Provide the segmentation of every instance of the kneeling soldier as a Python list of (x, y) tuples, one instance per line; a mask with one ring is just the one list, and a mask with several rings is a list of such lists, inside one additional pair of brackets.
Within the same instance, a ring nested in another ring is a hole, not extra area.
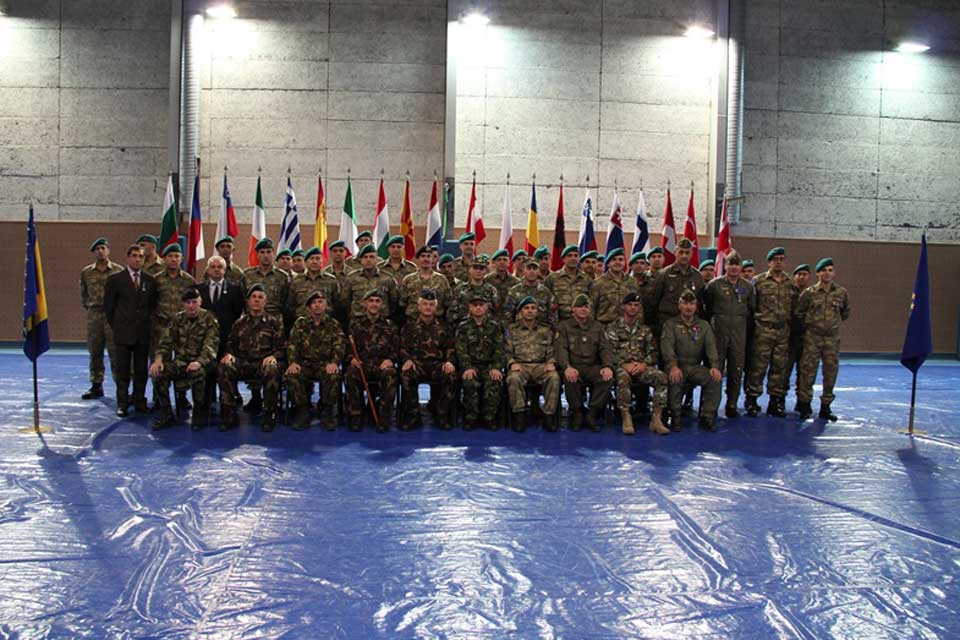
[(632, 394), (631, 383), (635, 380), (645, 385), (653, 387), (653, 413), (649, 427), (651, 431), (666, 436), (669, 431), (662, 422), (662, 411), (667, 402), (667, 376), (656, 367), (658, 356), (656, 341), (651, 329), (641, 321), (642, 313), (642, 298), (638, 292), (629, 292), (622, 298), (622, 316), (608, 326), (605, 335), (613, 353), (617, 387), (616, 394), (618, 408), (621, 412), (623, 433), (631, 435), (635, 432), (632, 417)]
[[(679, 307), (680, 315), (667, 321), (662, 330), (661, 349), (665, 367), (669, 375), (669, 401), (673, 430), (682, 429), (681, 416), (681, 399), (686, 385), (701, 386), (700, 424), (705, 430), (715, 431), (715, 416), (720, 400), (722, 378), (714, 333), (708, 322), (696, 316), (697, 306), (697, 296), (691, 291), (687, 290), (679, 295)], [(704, 359), (709, 363), (709, 369), (701, 365)]]
[(350, 357), (350, 363), (345, 372), (349, 426), (351, 430), (361, 430), (364, 388), (361, 367), (367, 381), (379, 383), (378, 431), (387, 431), (392, 423), (398, 377), (396, 363), (399, 344), (399, 333), (395, 325), (387, 318), (383, 309), (384, 297), (380, 289), (371, 289), (363, 296), (364, 315), (353, 319), (350, 325), (350, 334), (356, 350)]
[(228, 430), (238, 425), (235, 405), (237, 394), (236, 381), (256, 379), (263, 384), (263, 399), (266, 409), (261, 425), (263, 431), (272, 431), (276, 423), (277, 397), (280, 384), (280, 374), (279, 361), (283, 358), (285, 346), (283, 322), (280, 317), (266, 314), (267, 296), (264, 285), (254, 284), (247, 291), (247, 312), (235, 322), (228, 337), (225, 352), (220, 361), (218, 372), (222, 418), (221, 430)]
[(306, 300), (310, 315), (298, 318), (292, 329), (287, 348), (287, 359), (289, 364), (285, 372), (285, 379), (291, 399), (297, 408), (292, 427), (296, 430), (306, 429), (309, 425), (309, 391), (314, 381), (320, 382), (320, 414), (323, 428), (330, 431), (336, 428), (335, 408), (340, 391), (340, 366), (345, 354), (345, 337), (339, 322), (327, 313), (328, 300), (325, 291), (316, 290)]
[(554, 415), (559, 409), (560, 377), (557, 371), (554, 342), (555, 334), (552, 329), (538, 320), (539, 308), (538, 301), (532, 297), (527, 297), (519, 301), (516, 310), (520, 318), (507, 330), (506, 353), (508, 372), (506, 380), (513, 419), (514, 430), (521, 431), (525, 429), (526, 409), (526, 385), (530, 383), (542, 385), (543, 401), (543, 428), (548, 431), (556, 431)]
[(494, 423), (500, 402), (505, 362), (504, 339), (502, 326), (488, 315), (489, 303), (482, 293), (475, 293), (470, 299), (468, 308), (469, 316), (457, 329), (456, 344), (462, 375), (464, 412), (464, 430), (474, 430), (482, 418), (488, 425)]
[[(443, 429), (449, 429), (448, 416), (454, 399), (455, 377), (456, 369), (454, 365), (454, 337), (452, 332), (437, 319), (438, 301), (436, 293), (430, 289), (424, 289), (417, 302), (418, 316), (407, 320), (401, 335), (401, 382), (403, 390), (400, 429), (409, 431), (420, 422), (417, 385), (422, 382), (430, 382), (432, 399), (435, 412), (435, 424)], [(407, 278), (420, 278), (419, 273)]]
[(613, 381), (613, 354), (604, 336), (604, 326), (592, 317), (591, 303), (588, 295), (580, 294), (573, 302), (573, 317), (561, 322), (556, 347), (558, 367), (563, 372), (565, 393), (572, 415), (571, 429), (578, 432), (584, 421), (583, 401), (585, 386), (592, 386), (586, 424), (593, 431), (600, 431), (599, 422), (609, 399)]
[(216, 359), (219, 337), (219, 323), (211, 312), (201, 308), (201, 297), (199, 291), (192, 287), (185, 290), (181, 296), (183, 308), (173, 319), (160, 340), (149, 372), (157, 389), (157, 404), (160, 414), (152, 429), (158, 430), (172, 425), (176, 421), (170, 406), (169, 387), (171, 381), (175, 381), (175, 388), (178, 397), (184, 394), (187, 386), (191, 389), (193, 399), (192, 428), (197, 431), (207, 424), (208, 412), (205, 390), (206, 375)]

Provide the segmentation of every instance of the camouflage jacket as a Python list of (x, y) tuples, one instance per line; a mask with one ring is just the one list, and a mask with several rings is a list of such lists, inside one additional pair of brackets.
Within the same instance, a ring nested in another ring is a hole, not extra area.
[(634, 278), (624, 274), (617, 276), (611, 270), (590, 284), (589, 293), (592, 302), (594, 317), (602, 323), (607, 324), (619, 318), (622, 313), (622, 301), (627, 292), (638, 292), (639, 288)]
[(256, 316), (244, 313), (234, 324), (230, 332), (224, 353), (233, 355), (238, 360), (258, 363), (265, 358), (272, 355), (278, 360), (282, 360), (285, 354), (285, 347), (284, 330), (282, 321), (278, 316), (263, 314)]
[(832, 282), (828, 286), (819, 282), (805, 289), (799, 296), (797, 315), (805, 329), (820, 335), (837, 335), (842, 321), (846, 321), (850, 315), (849, 297), (846, 289)]
[(310, 315), (306, 302), (308, 297), (316, 291), (322, 291), (327, 298), (328, 308), (332, 312), (340, 300), (340, 287), (335, 277), (320, 271), (315, 277), (308, 272), (293, 278), (290, 284), (287, 299), (287, 315), (294, 319)]
[[(684, 270), (675, 263), (659, 271), (654, 285), (653, 302), (655, 309), (655, 319), (660, 327), (669, 319), (679, 315), (679, 295), (686, 290), (693, 291), (700, 302), (705, 285), (702, 275), (690, 265)], [(654, 319), (646, 319), (652, 323)]]
[(399, 293), (394, 277), (377, 269), (369, 274), (363, 268), (350, 273), (348, 277), (350, 296), (350, 312), (351, 318), (357, 318), (366, 314), (363, 302), (363, 296), (369, 291), (375, 289), (379, 291), (382, 297), (384, 305), (384, 314), (391, 316), (395, 315), (398, 304)]
[(462, 255), (454, 259), (454, 275), (460, 282), (467, 282), (470, 278), (470, 265), (473, 262), (466, 263)]
[(695, 317), (689, 325), (678, 316), (667, 321), (662, 329), (661, 338), (661, 352), (666, 371), (675, 366), (699, 366), (705, 359), (711, 368), (719, 368), (719, 361), (714, 332), (709, 324), (701, 318)]
[(573, 318), (560, 322), (559, 333), (556, 343), (556, 350), (558, 366), (561, 370), (570, 367), (599, 365), (612, 368), (614, 360), (613, 353), (604, 335), (604, 326), (596, 320), (589, 318), (581, 325)]
[(656, 340), (652, 330), (639, 319), (631, 325), (626, 323), (622, 317), (607, 325), (605, 332), (605, 337), (613, 352), (614, 364), (618, 366), (631, 362), (642, 362), (650, 366), (656, 366), (659, 355)]
[[(388, 359), (396, 363), (398, 359), (399, 343), (399, 334), (396, 325), (382, 315), (372, 320), (366, 314), (362, 317), (353, 319), (350, 324), (350, 334), (354, 340), (360, 360), (366, 364), (378, 366), (383, 360)], [(347, 350), (348, 358), (353, 355), (351, 348)]]
[(639, 290), (642, 297), (644, 310), (644, 318), (646, 323), (653, 323), (656, 318), (656, 305), (653, 298), (657, 275), (662, 270), (655, 272), (649, 268), (644, 273), (642, 278), (637, 278)]
[(244, 274), (244, 270), (234, 262), (231, 261), (225, 272), (224, 278), (230, 283), (241, 287), (241, 291), (245, 294), (246, 290)]
[(456, 289), (452, 297), (451, 305), (447, 311), (446, 317), (452, 326), (457, 326), (467, 318), (470, 298), (479, 293), (489, 300), (489, 314), (495, 318), (499, 318), (502, 310), (502, 305), (497, 289), (487, 282), (481, 281), (479, 285), (471, 282), (461, 283)]
[(197, 317), (191, 318), (182, 310), (173, 319), (161, 338), (158, 347), (157, 352), (165, 363), (175, 362), (178, 367), (184, 367), (194, 360), (206, 367), (215, 361), (219, 344), (219, 324), (214, 314), (208, 310), (200, 309)]
[(545, 325), (535, 321), (531, 326), (521, 320), (510, 325), (506, 335), (506, 354), (508, 367), (514, 363), (529, 364), (547, 364), (556, 362), (555, 351), (555, 331)]
[(266, 308), (267, 313), (282, 318), (287, 306), (287, 300), (289, 293), (289, 278), (285, 272), (273, 265), (270, 270), (265, 274), (260, 271), (259, 267), (248, 267), (243, 273), (246, 288), (260, 283), (264, 288), (267, 295)]
[(378, 268), (383, 272), (393, 277), (398, 287), (402, 284), (403, 279), (408, 275), (417, 272), (417, 266), (413, 262), (404, 259), (397, 267), (393, 266), (391, 262), (387, 259), (379, 263)]
[(564, 269), (550, 274), (544, 283), (554, 294), (558, 307), (558, 317), (560, 321), (571, 317), (573, 300), (580, 294), (586, 294), (593, 280), (586, 274), (578, 269), (573, 277)]
[(790, 322), (799, 293), (791, 278), (785, 272), (782, 276), (782, 281), (778, 282), (769, 270), (756, 276), (754, 287), (756, 300), (755, 319), (758, 323), (780, 326)]
[(558, 321), (557, 311), (558, 307), (553, 292), (546, 286), (538, 283), (531, 286), (525, 280), (510, 289), (504, 307), (504, 313), (512, 318), (515, 316), (517, 304), (526, 296), (531, 296), (537, 300), (538, 308), (538, 320), (555, 329)]
[(154, 313), (156, 318), (164, 322), (170, 322), (182, 309), (182, 295), (185, 289), (195, 283), (194, 278), (185, 272), (180, 271), (176, 277), (169, 277), (166, 272), (159, 273), (155, 278), (157, 290), (157, 303)]
[(498, 293), (498, 298), (501, 304), (500, 315), (501, 319), (506, 323), (512, 322), (513, 318), (508, 315), (506, 309), (506, 303), (510, 289), (520, 283), (520, 279), (508, 273), (501, 277), (497, 272), (493, 272), (484, 276), (484, 282), (488, 283), (495, 287)]
[(80, 290), (82, 306), (86, 309), (97, 309), (102, 310), (103, 306), (104, 291), (106, 280), (109, 276), (125, 269), (120, 265), (109, 260), (106, 268), (103, 272), (96, 268), (96, 262), (83, 268), (80, 273)]
[(423, 279), (418, 272), (405, 277), (401, 286), (399, 296), (400, 306), (409, 321), (415, 319), (419, 316), (418, 305), (419, 297), (424, 289), (431, 289), (435, 291), (438, 300), (437, 317), (443, 318), (450, 301), (450, 289), (445, 277), (433, 271), (429, 279)]
[(287, 346), (287, 364), (298, 364), (323, 365), (333, 362), (338, 364), (342, 362), (345, 354), (345, 338), (342, 327), (328, 312), (317, 324), (311, 316), (304, 316), (297, 319), (293, 326)]
[(505, 365), (504, 335), (502, 325), (490, 317), (488, 313), (479, 326), (473, 318), (469, 318), (461, 323), (457, 328), (456, 345), (461, 371), (469, 369), (485, 370), (496, 369), (503, 369)]
[(145, 273), (155, 277), (165, 271), (165, 266), (162, 260), (158, 257), (156, 257), (153, 262), (144, 262), (142, 269)]
[(415, 363), (427, 363), (454, 362), (455, 354), (455, 342), (453, 333), (446, 325), (435, 318), (429, 323), (424, 323), (418, 316), (414, 320), (406, 322), (401, 333), (400, 356), (401, 363), (411, 360)]

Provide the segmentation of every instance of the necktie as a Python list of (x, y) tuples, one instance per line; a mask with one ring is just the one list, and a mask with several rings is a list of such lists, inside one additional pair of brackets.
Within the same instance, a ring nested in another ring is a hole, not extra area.
[(133, 282), (135, 290), (139, 290), (139, 272), (134, 272), (133, 275)]
[(214, 304), (219, 301), (220, 293), (220, 283), (215, 283), (214, 286), (214, 293), (212, 297), (212, 301)]

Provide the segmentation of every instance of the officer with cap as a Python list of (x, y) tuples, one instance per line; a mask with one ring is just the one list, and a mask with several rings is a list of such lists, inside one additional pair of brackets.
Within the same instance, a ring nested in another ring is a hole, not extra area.
[(226, 264), (225, 278), (230, 283), (239, 286), (244, 293), (247, 288), (243, 276), (243, 270), (233, 259), (235, 245), (235, 241), (233, 237), (228, 234), (217, 239), (215, 246), (218, 255), (225, 260)]
[(484, 277), (484, 281), (490, 284), (496, 288), (498, 294), (498, 298), (502, 306), (500, 319), (502, 323), (507, 324), (513, 320), (510, 313), (506, 310), (506, 301), (510, 291), (515, 285), (520, 284), (520, 280), (509, 272), (511, 264), (509, 254), (506, 249), (500, 249), (492, 254), (491, 259), (491, 264), (494, 270)]
[(143, 271), (149, 275), (156, 276), (164, 270), (164, 264), (157, 252), (158, 239), (154, 235), (148, 234), (143, 234), (138, 237), (136, 242), (143, 251), (144, 261)]
[[(440, 302), (437, 295), (432, 289), (423, 289), (418, 298), (416, 306), (417, 316), (408, 319), (402, 330), (400, 348), (402, 399), (400, 429), (409, 430), (420, 424), (418, 385), (422, 383), (430, 383), (432, 404), (435, 411), (435, 425), (443, 429), (450, 429), (452, 425), (448, 421), (453, 402), (456, 377), (454, 332), (436, 318)], [(419, 255), (421, 270), (429, 257), (429, 251)], [(407, 277), (405, 283), (411, 278), (420, 278), (420, 273)]]
[(357, 254), (346, 259), (345, 264), (348, 273), (355, 269), (361, 268), (358, 257), (361, 249), (368, 245), (372, 245), (373, 239), (371, 231), (362, 231), (356, 236)]
[(627, 293), (638, 291), (638, 286), (635, 280), (625, 273), (625, 261), (623, 248), (616, 248), (608, 253), (605, 260), (606, 272), (590, 284), (589, 293), (596, 319), (606, 326), (620, 317), (622, 308), (622, 300)]
[[(162, 257), (165, 269), (155, 276), (157, 295), (157, 304), (154, 311), (151, 340), (151, 359), (155, 355), (160, 341), (173, 319), (183, 308), (182, 295), (185, 289), (195, 285), (195, 279), (189, 274), (181, 270), (182, 254), (180, 244), (169, 244), (162, 252)], [(183, 409), (190, 408), (183, 390), (177, 397), (177, 407)], [(156, 402), (158, 390), (154, 386), (154, 398)]]
[(480, 426), (482, 421), (491, 424), (495, 422), (500, 402), (505, 364), (504, 335), (503, 327), (489, 315), (489, 300), (479, 291), (472, 294), (468, 303), (469, 317), (456, 328), (456, 350), (463, 389), (464, 430), (472, 430)]
[(291, 250), (287, 248), (277, 251), (276, 258), (276, 266), (285, 273), (288, 277), (292, 277), (292, 263), (293, 259)]
[(302, 249), (297, 249), (292, 252), (291, 273), (292, 277), (305, 272), (306, 270), (306, 252)]
[(703, 279), (706, 284), (713, 280), (715, 276), (715, 260), (709, 259), (701, 262), (699, 266), (699, 270)]
[(381, 294), (384, 307), (382, 311), (385, 317), (395, 317), (399, 303), (399, 290), (393, 277), (379, 268), (380, 259), (373, 245), (368, 243), (359, 253), (360, 269), (353, 270), (348, 276), (348, 289), (350, 297), (350, 315), (351, 321), (362, 316), (366, 313), (364, 300), (366, 293), (373, 289), (378, 290)]
[(362, 371), (368, 382), (374, 384), (379, 398), (377, 415), (378, 419), (378, 431), (387, 431), (393, 422), (398, 374), (396, 366), (398, 358), (399, 336), (397, 326), (386, 317), (386, 299), (381, 289), (370, 289), (363, 296), (364, 315), (353, 318), (350, 324), (350, 334), (354, 343), (348, 351), (348, 362), (344, 374), (347, 397), (348, 425), (351, 430), (362, 430), (362, 414), (365, 406), (363, 400), (364, 391)]
[(580, 262), (581, 270), (592, 280), (599, 276), (600, 266), (600, 257), (598, 252), (592, 250), (584, 253), (580, 258)]
[(340, 365), (345, 355), (345, 335), (339, 323), (328, 314), (328, 297), (322, 289), (313, 291), (306, 300), (310, 315), (299, 317), (292, 328), (286, 351), (288, 365), (285, 373), (285, 380), (292, 401), (296, 408), (292, 427), (296, 430), (306, 429), (309, 425), (310, 390), (313, 382), (320, 382), (320, 399), (319, 404), (321, 423), (324, 429), (333, 431), (336, 427), (336, 407), (340, 392)]
[(258, 264), (244, 270), (244, 281), (248, 288), (255, 284), (260, 284), (267, 295), (267, 302), (266, 313), (275, 316), (283, 322), (288, 304), (290, 281), (289, 275), (277, 267), (275, 263), (275, 250), (273, 241), (268, 237), (264, 237), (255, 244)]
[(529, 297), (533, 297), (538, 301), (539, 313), (538, 319), (553, 328), (557, 327), (557, 305), (553, 292), (539, 281), (540, 272), (538, 263), (534, 259), (529, 259), (524, 262), (517, 263), (518, 273), (522, 275), (522, 281), (509, 290), (504, 311), (510, 316), (514, 316), (519, 300)]
[(742, 269), (741, 276), (746, 280), (752, 284), (756, 283), (755, 282), (755, 265), (753, 260), (749, 259), (744, 259), (742, 265)]
[(549, 248), (545, 246), (541, 246), (534, 251), (533, 257), (537, 262), (539, 266), (539, 275), (538, 279), (542, 285), (550, 273), (551, 256)]
[(694, 247), (692, 241), (687, 238), (680, 238), (676, 244), (676, 261), (662, 270), (657, 276), (652, 297), (655, 317), (648, 320), (656, 331), (660, 331), (667, 321), (679, 315), (679, 309), (678, 302), (680, 294), (685, 291), (692, 291), (699, 301), (705, 287), (704, 278), (691, 264)]
[(105, 369), (103, 353), (105, 347), (109, 355), (112, 374), (115, 381), (116, 355), (112, 329), (107, 321), (103, 306), (104, 293), (108, 277), (123, 270), (122, 266), (110, 260), (109, 242), (105, 237), (99, 237), (92, 242), (89, 250), (94, 254), (95, 262), (84, 267), (80, 273), (80, 291), (81, 303), (86, 315), (87, 343), (89, 358), (89, 378), (91, 385), (89, 390), (82, 394), (82, 399), (86, 400), (104, 397), (103, 384)]
[(455, 266), (455, 260), (452, 254), (448, 253), (443, 253), (438, 260), (437, 269), (446, 279), (451, 291), (453, 291), (459, 282), (456, 277), (454, 268)]
[(399, 235), (394, 235), (388, 241), (388, 258), (381, 262), (378, 266), (381, 271), (393, 277), (398, 288), (402, 285), (402, 280), (408, 275), (416, 272), (417, 268), (416, 264), (404, 258), (405, 250), (405, 240), (403, 236)]
[(407, 322), (414, 320), (422, 313), (419, 308), (423, 290), (428, 290), (432, 292), (437, 303), (435, 311), (437, 318), (443, 318), (449, 305), (450, 293), (450, 288), (446, 278), (433, 270), (431, 248), (425, 245), (417, 249), (416, 256), (418, 271), (405, 277), (400, 288), (399, 297), (399, 305), (406, 317)]
[(453, 262), (453, 273), (457, 281), (466, 282), (470, 277), (470, 267), (476, 256), (476, 237), (474, 232), (466, 232), (460, 236), (458, 242), (461, 254)]
[(489, 259), (485, 254), (474, 258), (470, 265), (468, 279), (457, 286), (453, 293), (451, 305), (447, 312), (447, 320), (455, 327), (468, 318), (469, 303), (473, 296), (478, 294), (487, 299), (489, 304), (488, 313), (491, 318), (499, 321), (502, 317), (502, 306), (497, 289), (491, 284), (484, 281), (486, 268), (489, 264)]
[(585, 387), (591, 386), (589, 409), (586, 415), (586, 424), (593, 432), (601, 429), (600, 420), (607, 404), (614, 381), (614, 354), (604, 335), (604, 326), (593, 318), (590, 299), (587, 295), (581, 294), (573, 301), (573, 316), (560, 323), (556, 346), (557, 366), (563, 377), (565, 395), (572, 414), (571, 430), (579, 431), (584, 422), (584, 407)]
[(561, 256), (564, 266), (558, 271), (550, 274), (544, 283), (554, 294), (558, 307), (558, 319), (561, 321), (572, 317), (572, 302), (579, 294), (586, 294), (593, 279), (580, 269), (580, 255), (577, 245), (568, 245), (561, 251)]
[[(803, 325), (798, 314), (794, 313), (790, 322), (790, 334), (788, 350), (788, 360), (786, 376), (786, 382), (788, 390), (794, 369), (797, 371), (797, 375), (795, 388), (799, 391), (799, 363), (801, 358), (804, 335)], [(793, 269), (793, 281), (798, 297), (809, 285), (811, 269), (809, 264), (803, 263)]]
[[(513, 429), (519, 431), (524, 430), (526, 425), (526, 384), (537, 384), (542, 386), (543, 402), (543, 428), (548, 431), (556, 431), (555, 415), (559, 408), (560, 381), (555, 353), (555, 332), (538, 320), (538, 304), (536, 298), (528, 297), (518, 301), (516, 322), (510, 325), (506, 337), (507, 383), (510, 408), (513, 415)], [(490, 427), (496, 429), (496, 424)]]
[(629, 275), (635, 279), (639, 287), (643, 285), (649, 266), (645, 252), (640, 251), (634, 253), (629, 257), (628, 266)]

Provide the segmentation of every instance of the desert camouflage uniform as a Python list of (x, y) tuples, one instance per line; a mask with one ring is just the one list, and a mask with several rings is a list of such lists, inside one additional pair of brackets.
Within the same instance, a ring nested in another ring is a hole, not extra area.
[[(589, 284), (589, 293), (595, 318), (605, 326), (621, 317), (622, 313), (622, 301), (625, 295), (630, 292), (638, 292), (639, 288), (634, 278), (624, 274), (616, 275), (611, 270)], [(638, 320), (644, 322), (643, 315)]]
[[(667, 376), (656, 367), (659, 355), (655, 337), (651, 329), (638, 319), (634, 324), (627, 324), (622, 317), (606, 326), (605, 336), (614, 356), (614, 368), (616, 383), (616, 396), (618, 409), (622, 411), (631, 411), (633, 398), (631, 384), (634, 380), (653, 388), (653, 409), (667, 407)], [(627, 363), (646, 363), (646, 369), (641, 373), (631, 376), (624, 367)]]
[[(554, 343), (555, 332), (547, 326), (534, 321), (529, 327), (522, 319), (510, 325), (506, 335), (506, 353), (508, 373), (506, 379), (511, 410), (517, 413), (526, 409), (526, 384), (542, 384), (544, 402), (543, 411), (544, 415), (553, 415), (559, 408), (560, 377), (556, 370), (550, 372), (546, 371), (546, 364), (556, 364)], [(518, 371), (510, 370), (513, 364), (519, 364), (522, 368)]]
[(89, 357), (89, 379), (92, 384), (103, 384), (105, 367), (103, 357), (105, 346), (109, 355), (112, 373), (116, 365), (115, 348), (112, 329), (106, 319), (103, 306), (104, 290), (107, 277), (125, 269), (120, 265), (109, 260), (105, 271), (100, 271), (94, 263), (82, 268), (80, 275), (80, 283), (81, 303), (86, 312), (87, 346)]
[(763, 382), (769, 367), (769, 376), (767, 382), (767, 391), (771, 398), (784, 398), (787, 392), (788, 382), (785, 377), (787, 369), (790, 322), (798, 295), (797, 288), (785, 272), (782, 276), (782, 281), (778, 283), (769, 270), (756, 277), (754, 288), (756, 300), (754, 332), (750, 368), (746, 389), (747, 396), (759, 398), (763, 390)]
[(804, 331), (804, 340), (798, 378), (798, 400), (811, 402), (813, 393), (813, 386), (816, 376), (818, 365), (822, 360), (823, 384), (821, 403), (829, 407), (835, 397), (833, 392), (839, 370), (839, 342), (841, 322), (847, 320), (850, 314), (849, 297), (846, 289), (832, 282), (828, 285), (819, 282), (805, 289), (799, 298), (797, 315), (803, 323)]
[(575, 276), (570, 276), (565, 269), (550, 274), (546, 279), (544, 284), (553, 292), (558, 306), (558, 320), (562, 321), (572, 316), (572, 302), (579, 295), (588, 293), (590, 285), (593, 281), (588, 275), (578, 269)]

